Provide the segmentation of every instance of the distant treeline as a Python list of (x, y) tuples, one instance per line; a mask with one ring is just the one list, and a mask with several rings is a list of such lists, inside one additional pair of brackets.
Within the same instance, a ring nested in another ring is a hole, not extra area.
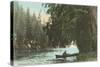
[(26, 12), (24, 8), (23, 10), (23, 6), (21, 6), (17, 3), (19, 2), (13, 2), (14, 6), (12, 7), (15, 8), (11, 11), (13, 11), (13, 30), (14, 28), (13, 35), (14, 47), (16, 48), (23, 49), (36, 48), (40, 48), (48, 46), (47, 45), (47, 37), (45, 33), (42, 28), (41, 20), (40, 17), (41, 19), (41, 14), (37, 15), (39, 16), (37, 18), (35, 14), (34, 11), (32, 16), (32, 13), (31, 13), (29, 8), (27, 8)]

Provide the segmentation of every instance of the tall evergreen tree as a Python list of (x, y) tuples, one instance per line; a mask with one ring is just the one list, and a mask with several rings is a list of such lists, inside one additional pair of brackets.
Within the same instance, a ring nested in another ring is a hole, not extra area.
[(26, 18), (26, 45), (29, 44), (32, 39), (32, 23), (30, 13), (29, 8), (27, 9)]

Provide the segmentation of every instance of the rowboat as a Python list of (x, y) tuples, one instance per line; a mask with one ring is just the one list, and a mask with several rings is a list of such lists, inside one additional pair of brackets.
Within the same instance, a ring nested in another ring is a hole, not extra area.
[(58, 58), (64, 58), (74, 56), (80, 55), (77, 53), (76, 54), (72, 54), (60, 55), (55, 55), (57, 59)]

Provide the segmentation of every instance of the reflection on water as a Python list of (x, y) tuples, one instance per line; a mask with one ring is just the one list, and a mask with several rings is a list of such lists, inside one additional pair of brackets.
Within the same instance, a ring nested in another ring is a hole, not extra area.
[[(66, 48), (58, 48), (54, 49), (50, 49), (38, 50), (37, 51), (35, 50), (21, 50), (17, 51), (16, 49), (16, 55), (14, 56), (20, 57), (14, 61), (15, 65), (23, 65), (36, 64), (48, 64), (55, 63), (59, 63), (72, 62), (77, 61), (77, 57), (76, 56), (64, 58), (56, 58), (55, 55), (63, 55), (61, 54), (65, 51), (63, 50), (66, 50)], [(74, 48), (74, 52), (76, 52), (77, 52), (77, 50), (75, 51), (75, 50)]]

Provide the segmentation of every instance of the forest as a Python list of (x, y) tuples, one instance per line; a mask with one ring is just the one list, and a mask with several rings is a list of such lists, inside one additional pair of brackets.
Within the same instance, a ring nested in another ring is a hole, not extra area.
[(14, 2), (13, 5), (13, 7), (14, 9), (10, 11), (13, 12), (13, 44), (15, 49), (35, 49), (52, 48), (56, 48), (57, 46), (62, 47), (64, 47), (69, 44), (72, 40), (76, 41), (78, 47), (81, 53), (82, 52), (97, 51), (97, 7), (95, 6), (91, 6), (73, 5), (60, 4), (50, 3), (43, 3), (41, 6), (48, 8), (47, 12), (45, 13), (50, 14), (50, 17), (48, 22), (46, 22), (46, 25), (41, 24), (41, 11), (37, 17), (33, 10), (33, 14), (30, 13), (30, 9), (28, 7), (26, 11), (25, 12), (22, 5), (21, 7), (18, 3)]

